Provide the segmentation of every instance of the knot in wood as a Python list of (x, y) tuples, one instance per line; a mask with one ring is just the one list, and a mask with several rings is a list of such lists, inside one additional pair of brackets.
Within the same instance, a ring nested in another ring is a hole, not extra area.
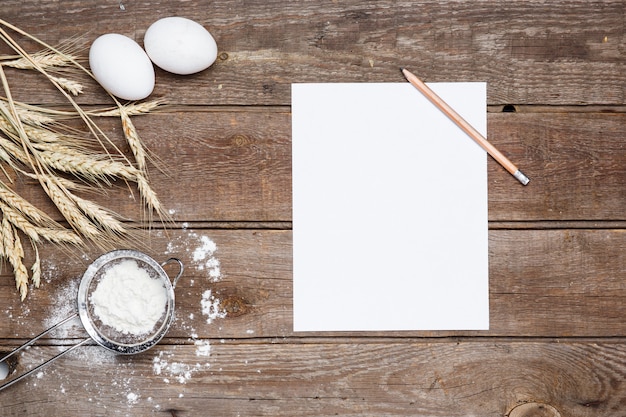
[(561, 414), (553, 407), (547, 404), (540, 403), (536, 402), (530, 402), (519, 405), (515, 407), (508, 413), (508, 417), (561, 417)]
[(236, 317), (241, 316), (249, 312), (251, 308), (249, 304), (241, 297), (232, 295), (227, 297), (223, 299), (221, 304), (223, 309), (229, 317)]
[(236, 134), (238, 135), (234, 135), (231, 139), (231, 143), (238, 147), (242, 147), (248, 145), (251, 141), (251, 139), (247, 136), (243, 134)]

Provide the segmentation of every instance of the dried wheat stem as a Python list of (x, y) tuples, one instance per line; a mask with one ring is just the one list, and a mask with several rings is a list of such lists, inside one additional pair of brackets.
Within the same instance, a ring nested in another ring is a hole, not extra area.
[[(38, 166), (40, 169), (38, 162), (35, 158), (34, 162), (30, 157), (28, 150), (30, 147), (30, 141), (24, 129), (24, 125), (20, 120), (12, 98), (12, 96), (2, 64), (0, 64), (0, 76), (9, 106), (9, 113), (5, 112), (4, 109), (0, 108), (0, 113), (9, 119), (18, 133), (21, 140), (21, 144), (23, 148), (25, 156), (28, 161), (28, 166), (29, 164), (36, 173)], [(0, 28), (0, 35), (4, 32)]]
[[(24, 131), (28, 137), (34, 141), (43, 142), (58, 142), (60, 138), (59, 134), (41, 126), (24, 125)], [(0, 116), (0, 130), (8, 136), (15, 140), (19, 140), (19, 134), (12, 123), (11, 123), (4, 117)], [(28, 122), (22, 121), (24, 123)]]
[[(12, 162), (12, 159), (10, 155), (8, 154), (4, 148), (0, 147), (0, 159), (9, 164), (13, 163)], [(6, 172), (5, 173), (6, 175)]]
[(126, 228), (113, 214), (102, 207), (88, 200), (83, 199), (63, 188), (57, 183), (56, 179), (46, 176), (44, 180), (45, 181), (48, 194), (65, 218), (76, 231), (97, 244), (105, 246), (118, 239), (127, 233)]
[(32, 275), (31, 276), (32, 281), (36, 288), (39, 288), (40, 284), (41, 272), (41, 263), (39, 254), (39, 250), (35, 244), (33, 244), (33, 246), (35, 254), (35, 260), (31, 268)]
[(135, 179), (139, 171), (135, 168), (124, 163), (110, 158), (104, 160), (103, 156), (93, 154), (91, 155), (80, 152), (73, 148), (58, 144), (35, 144), (34, 147), (39, 151), (38, 156), (44, 164), (56, 170), (68, 173), (94, 181), (97, 179), (116, 178), (120, 178), (132, 181)]
[(149, 212), (155, 212), (161, 216), (165, 216), (165, 214), (156, 193), (154, 191), (150, 186), (148, 181), (144, 175), (138, 175), (136, 179), (137, 185), (145, 205), (147, 206)]
[(71, 230), (60, 229), (42, 228), (37, 228), (37, 233), (44, 239), (52, 243), (59, 244), (68, 244), (76, 246), (82, 246), (84, 243), (82, 239), (76, 233)]
[[(108, 178), (122, 178), (133, 182), (139, 173), (137, 169), (120, 161), (102, 155), (92, 154), (86, 154), (75, 148), (55, 143), (41, 143), (31, 143), (31, 155), (37, 158), (40, 163), (50, 168), (63, 172), (70, 173), (94, 182)], [(11, 162), (11, 156), (25, 165), (31, 165), (31, 159), (23, 148), (0, 136), (0, 157), (7, 162)]]
[(32, 241), (39, 242), (39, 235), (37, 232), (36, 228), (26, 217), (22, 215), (17, 211), (4, 203), (0, 203), (0, 211), (2, 212), (3, 218), (7, 220), (11, 225), (25, 233)]
[(120, 113), (124, 134), (135, 157), (138, 169), (141, 171), (135, 178), (140, 194), (144, 203), (147, 207), (150, 220), (153, 212), (157, 213), (162, 219), (168, 217), (164, 211), (156, 194), (150, 186), (147, 178), (146, 153), (143, 142), (140, 138), (135, 127), (123, 107), (119, 106)]
[(0, 181), (0, 200), (14, 209), (17, 210), (39, 225), (49, 224), (53, 224), (54, 222), (49, 216), (9, 188), (7, 185)]
[(85, 199), (82, 199), (76, 196), (72, 196), (80, 210), (110, 236), (115, 237), (123, 236), (127, 232), (125, 226), (110, 212), (97, 204)]
[(128, 116), (132, 116), (146, 114), (153, 111), (164, 103), (165, 100), (159, 99), (137, 103), (124, 104), (117, 107), (105, 110), (101, 110), (87, 113), (93, 116), (104, 117), (120, 117), (123, 111)]
[(31, 60), (21, 57), (14, 56), (10, 57), (2, 57), (2, 64), (6, 66), (18, 69), (27, 69), (31, 70), (36, 68), (32, 61), (35, 61), (41, 68), (50, 69), (57, 67), (66, 67), (72, 64), (71, 60), (76, 58), (69, 54), (67, 55), (61, 55), (44, 50), (31, 54), (30, 53)]
[[(124, 104), (119, 103), (118, 106), (94, 110), (85, 111), (89, 116), (102, 117), (120, 117), (120, 107), (122, 107), (128, 116), (144, 115), (154, 111), (165, 104), (165, 99), (155, 99), (150, 101), (126, 103)], [(62, 119), (76, 118), (78, 116), (76, 111), (70, 111), (48, 108), (15, 101), (15, 104), (20, 114), (23, 109), (23, 111), (37, 114), (49, 121), (55, 121)], [(0, 101), (7, 101), (0, 97)]]
[(14, 159), (26, 165), (31, 164), (26, 154), (23, 149), (11, 141), (1, 136), (0, 137), (0, 148), (4, 150), (8, 155), (8, 159), (3, 158), (7, 163), (12, 164)]
[[(102, 130), (78, 104), (66, 90), (43, 68), (12, 38), (8, 34), (5, 30), (0, 27), (0, 38), (10, 47), (16, 52), (33, 64), (34, 69), (46, 77), (68, 101), (85, 124), (94, 138), (99, 142), (102, 147), (106, 151), (105, 142), (112, 146), (120, 155), (124, 155), (119, 149)], [(45, 43), (31, 35), (1, 19), (0, 20), (0, 26), (4, 26), (13, 30), (40, 44), (49, 50), (69, 58), (73, 65), (77, 67), (89, 75), (93, 78), (93, 75), (77, 61), (61, 51)], [(0, 65), (0, 72), (7, 96), (6, 96), (12, 109), (13, 113), (18, 114), (14, 110), (15, 105), (10, 95), (1, 62)], [(18, 123), (17, 130), (23, 129), (20, 122)], [(20, 137), (26, 136), (21, 133), (20, 131)]]
[(62, 77), (50, 76), (51, 80), (53, 80), (61, 87), (65, 90), (72, 94), (72, 95), (77, 96), (83, 92), (83, 88), (82, 84), (72, 80), (67, 79)]
[(75, 231), (80, 234), (93, 241), (97, 241), (100, 234), (98, 228), (80, 211), (68, 190), (61, 187), (58, 183), (55, 178), (42, 174), (41, 178), (45, 191), (64, 217)]
[(24, 254), (20, 239), (8, 220), (4, 216), (1, 223), (1, 226), (3, 241), (4, 254), (13, 268), (16, 283), (16, 287), (19, 291), (21, 300), (24, 300), (28, 291), (28, 272), (22, 261)]
[[(63, 44), (60, 48), (56, 48), (46, 43), (34, 36), (16, 26), (11, 24), (5, 20), (0, 19), (0, 26), (6, 27), (35, 42), (44, 47), (46, 51), (49, 51), (62, 57), (68, 61), (68, 65), (71, 64), (91, 76), (93, 76), (84, 66), (80, 64), (79, 60), (71, 54), (64, 51)], [(6, 41), (21, 57), (23, 57), (32, 64), (36, 64), (33, 69), (39, 70), (41, 67), (37, 61), (32, 59), (30, 55), (33, 54), (26, 54), (8, 35), (5, 30), (0, 30), (0, 34), (7, 38)], [(68, 43), (71, 47), (72, 42)]]
[(145, 171), (146, 167), (146, 154), (144, 145), (136, 129), (129, 116), (123, 107), (119, 107), (120, 114), (124, 135), (129, 145), (134, 156), (139, 170)]
[(54, 243), (81, 245), (82, 241), (79, 236), (70, 230), (65, 229), (50, 218), (43, 218), (40, 222), (34, 221), (33, 216), (28, 216), (21, 210), (17, 209), (6, 203), (0, 201), (0, 210), (5, 218), (8, 220), (11, 225), (20, 230), (31, 239), (32, 242), (36, 243), (40, 242), (41, 238)]
[[(55, 123), (55, 121), (52, 116), (40, 111), (34, 110), (38, 108), (32, 106), (29, 108), (19, 104), (15, 102), (18, 116), (22, 122), (34, 126), (43, 126)], [(7, 109), (7, 104), (0, 99), (0, 107)], [(8, 114), (8, 109), (4, 111)]]

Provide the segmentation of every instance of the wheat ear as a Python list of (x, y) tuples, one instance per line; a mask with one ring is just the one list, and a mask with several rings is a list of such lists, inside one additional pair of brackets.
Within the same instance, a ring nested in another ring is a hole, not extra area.
[(33, 218), (29, 216), (25, 216), (23, 212), (8, 205), (0, 201), (0, 210), (4, 216), (9, 222), (15, 228), (20, 230), (31, 239), (34, 243), (38, 243), (42, 238), (53, 243), (66, 244), (81, 245), (82, 241), (79, 236), (74, 233), (70, 230), (67, 230), (58, 225), (51, 219), (48, 222), (46, 218), (39, 224), (33, 224)]
[[(55, 123), (55, 119), (51, 116), (41, 111), (36, 111), (37, 107), (33, 106), (28, 106), (20, 105), (20, 103), (16, 103), (16, 109), (19, 117), (22, 122), (34, 126), (39, 126), (39, 127)], [(6, 109), (7, 104), (0, 100), (0, 106)], [(6, 111), (8, 112), (8, 108)]]
[(10, 57), (2, 57), (2, 63), (3, 65), (17, 69), (26, 69), (31, 70), (36, 68), (32, 61), (35, 61), (40, 68), (49, 69), (70, 66), (72, 56), (70, 55), (65, 56), (56, 53), (52, 53), (46, 50), (40, 51), (29, 55), (33, 59), (29, 60), (23, 57), (12, 56)]
[(24, 254), (22, 245), (18, 235), (7, 219), (3, 217), (1, 224), (4, 254), (13, 268), (16, 285), (22, 301), (25, 299), (28, 291), (28, 273), (26, 268), (23, 263), (23, 258)]
[(65, 90), (72, 94), (72, 95), (77, 96), (83, 92), (83, 85), (75, 81), (67, 79), (62, 77), (50, 76), (51, 80), (53, 80), (60, 86)]
[(120, 107), (120, 116), (124, 135), (134, 156), (138, 169), (145, 172), (146, 166), (146, 153), (144, 144), (139, 135), (126, 110), (122, 107)]
[(43, 143), (32, 145), (39, 151), (38, 155), (43, 163), (54, 169), (88, 179), (95, 182), (95, 179), (116, 178), (120, 178), (132, 181), (140, 173), (137, 169), (113, 158), (94, 154), (87, 154), (70, 147), (55, 143)]
[(33, 246), (35, 254), (35, 260), (31, 268), (32, 275), (31, 276), (32, 281), (36, 288), (39, 288), (40, 284), (41, 274), (41, 262), (38, 249), (36, 245), (34, 243)]
[[(25, 133), (33, 140), (40, 142), (55, 142), (59, 141), (59, 134), (42, 126), (34, 126), (25, 124), (23, 125)], [(0, 130), (8, 136), (12, 138), (19, 138), (19, 133), (11, 123), (9, 123), (5, 117), (0, 117)], [(28, 122), (22, 121), (26, 124)]]
[(55, 222), (46, 214), (37, 208), (25, 199), (10, 189), (7, 185), (0, 181), (0, 200), (7, 204), (9, 206), (17, 210), (34, 221), (35, 222), (40, 225), (47, 224), (52, 224)]
[(104, 117), (121, 117), (121, 113), (124, 112), (128, 116), (132, 116), (146, 114), (153, 111), (164, 104), (164, 100), (159, 99), (137, 103), (135, 102), (127, 104), (121, 104), (113, 108), (89, 112), (87, 113), (93, 116)]
[(72, 195), (73, 199), (82, 212), (111, 237), (121, 237), (126, 233), (126, 229), (122, 223), (109, 211), (105, 209), (101, 206), (88, 200)]
[(142, 199), (148, 210), (148, 216), (151, 222), (153, 211), (162, 219), (167, 219), (168, 217), (164, 211), (157, 195), (150, 186), (147, 177), (146, 156), (145, 145), (139, 136), (135, 127), (123, 106), (119, 106), (121, 120), (125, 137), (134, 155), (139, 172), (135, 180)]
[(48, 194), (65, 218), (76, 231), (95, 243), (105, 247), (122, 236), (126, 234), (126, 229), (122, 223), (110, 212), (98, 205), (88, 200), (83, 199), (63, 188), (56, 182), (56, 179), (46, 176), (44, 180)]
[(78, 208), (73, 200), (70, 196), (71, 195), (68, 190), (59, 185), (55, 179), (49, 176), (42, 176), (41, 177), (43, 187), (47, 194), (64, 217), (75, 231), (80, 234), (91, 240), (97, 241), (99, 234), (98, 228), (93, 225)]

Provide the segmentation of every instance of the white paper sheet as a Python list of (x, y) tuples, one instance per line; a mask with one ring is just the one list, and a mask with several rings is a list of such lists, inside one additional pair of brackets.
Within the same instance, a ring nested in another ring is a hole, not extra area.
[[(293, 318), (295, 331), (480, 330), (489, 328), (488, 271), (487, 165), (487, 154), (413, 87), (408, 83), (292, 84), (293, 221)], [(486, 83), (435, 83), (428, 85), (482, 134), (486, 134)]]

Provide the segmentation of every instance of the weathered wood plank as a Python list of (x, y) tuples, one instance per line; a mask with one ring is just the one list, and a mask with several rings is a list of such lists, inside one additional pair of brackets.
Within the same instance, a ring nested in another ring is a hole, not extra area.
[[(624, 285), (626, 258), (626, 233), (622, 230), (494, 230), (489, 233), (490, 257), (490, 330), (478, 332), (423, 332), (367, 333), (368, 336), (443, 336), (447, 335), (525, 337), (609, 337), (626, 335), (626, 289)], [(294, 333), (292, 329), (292, 231), (230, 230), (201, 230), (187, 229), (182, 231), (153, 231), (147, 242), (149, 253), (161, 262), (170, 256), (181, 257), (187, 269), (176, 290), (176, 319), (167, 336), (186, 340), (194, 334), (201, 338), (261, 338), (304, 336), (308, 333)], [(27, 302), (20, 304), (13, 283), (13, 278), (5, 273), (0, 282), (0, 303), (7, 319), (0, 323), (0, 340), (29, 338), (72, 313), (80, 277), (97, 252), (84, 254), (60, 254), (51, 247), (44, 247), (42, 251), (44, 284), (40, 289), (32, 289)], [(77, 321), (51, 336), (55, 338), (83, 337), (85, 333)], [(217, 251), (208, 250), (211, 242), (216, 245)], [(319, 308), (340, 308), (322, 304)], [(215, 309), (203, 311), (211, 303)], [(333, 336), (320, 333), (313, 336)]]
[[(282, 108), (255, 111), (233, 110), (157, 113), (134, 118), (135, 124), (147, 145), (163, 162), (165, 174), (153, 168), (150, 177), (155, 189), (177, 221), (291, 221), (291, 114)], [(626, 221), (626, 143), (623, 139), (623, 128), (626, 124), (626, 114), (488, 113), (488, 138), (532, 179), (528, 187), (522, 187), (500, 166), (490, 158), (488, 162), (489, 190), (489, 220), (494, 221)], [(131, 198), (129, 190), (123, 185), (115, 192), (111, 192), (99, 199), (103, 204), (129, 219), (141, 220), (140, 204)], [(26, 181), (17, 187), (24, 197), (39, 204), (43, 199), (34, 181)], [(117, 120), (102, 121), (103, 128), (119, 141), (121, 133)], [(42, 208), (50, 212), (52, 207), (44, 202)]]
[(532, 179), (528, 187), (518, 187), (506, 177), (510, 175), (490, 159), (489, 169), (489, 220), (595, 220), (606, 219), (624, 220), (626, 213), (626, 142), (623, 138), (623, 130), (626, 120), (621, 114), (566, 114), (550, 113), (546, 114), (490, 113), (488, 117), (488, 137), (501, 151), (509, 156)]
[[(78, 415), (146, 416), (150, 415), (221, 416), (329, 416), (385, 415), (392, 416), (502, 416), (518, 405), (529, 402), (539, 402), (554, 407), (563, 416), (579, 417), (604, 416), (621, 416), (626, 395), (623, 376), (626, 372), (626, 349), (624, 343), (598, 342), (570, 342), (556, 343), (500, 341), (443, 343), (402, 340), (375, 342), (348, 339), (340, 342), (310, 344), (287, 340), (269, 344), (211, 340), (203, 352), (208, 356), (198, 356), (198, 346), (158, 346), (134, 357), (122, 357), (111, 355), (94, 346), (85, 347), (45, 369), (38, 375), (14, 385), (0, 397), (3, 416)], [(21, 358), (21, 367), (37, 363), (59, 349), (55, 348), (33, 348)]]
[[(489, 0), (480, 2), (409, 1), (230, 1), (207, 4), (185, 1), (118, 2), (3, 0), (0, 16), (53, 44), (80, 35), (86, 45), (103, 32), (121, 32), (140, 41), (149, 24), (161, 17), (178, 14), (200, 21), (215, 35), (221, 54), (212, 69), (184, 78), (158, 70), (154, 97), (163, 97), (173, 106), (165, 112), (134, 119), (146, 143), (167, 164), (168, 176), (151, 168), (151, 181), (180, 228), (141, 236), (141, 248), (159, 260), (178, 255), (188, 268), (176, 291), (176, 319), (166, 338), (156, 348), (135, 357), (112, 357), (97, 346), (87, 346), (0, 395), (0, 415), (305, 415), (413, 415), (495, 416), (546, 415), (552, 408), (564, 416), (622, 416), (626, 398), (626, 322), (626, 235), (625, 230), (626, 151), (624, 139), (626, 87), (624, 22), (626, 13), (623, 0), (542, 2)], [(405, 82), (397, 67), (407, 66), (427, 81), (488, 81), (488, 137), (533, 179), (528, 187), (521, 187), (493, 161), (489, 161), (489, 219), (495, 227), (489, 232), (491, 330), (484, 332), (293, 333), (292, 328), (292, 282), (290, 85), (294, 82)], [(7, 350), (73, 312), (79, 277), (100, 250), (78, 251), (42, 246), (43, 287), (31, 290), (26, 303), (19, 303), (12, 276), (4, 268), (0, 280), (0, 351)], [(18, 372), (86, 336), (77, 319), (18, 357)], [(63, 104), (60, 95), (39, 78), (7, 69), (11, 89), (17, 98), (31, 103)], [(124, 186), (97, 199), (134, 222), (142, 222), (141, 211)], [(111, 104), (96, 84), (83, 78), (87, 92), (78, 100), (85, 104)], [(53, 211), (31, 183), (24, 181), (16, 185), (47, 211)], [(493, 110), (506, 104), (517, 104), (518, 113), (498, 113)], [(111, 119), (104, 125), (120, 141), (119, 124)], [(30, 51), (38, 49), (32, 42), (23, 41)]]
[[(504, 2), (497, 0), (479, 2), (400, 1), (384, 0), (372, 2), (349, 1), (295, 2), (272, 1), (212, 3), (209, 7), (203, 3), (175, 1), (128, 2), (122, 12), (117, 1), (87, 6), (81, 1), (46, 2), (9, 0), (3, 3), (3, 18), (52, 43), (83, 35), (88, 43), (105, 32), (123, 33), (141, 42), (144, 32), (156, 18), (174, 14), (193, 18), (206, 26), (216, 37), (221, 55), (217, 64), (206, 72), (190, 77), (177, 77), (158, 71), (155, 95), (168, 97), (178, 103), (220, 105), (250, 104), (287, 105), (290, 101), (290, 82), (403, 82), (398, 67), (406, 66), (428, 81), (487, 81), (489, 104), (624, 104), (626, 80), (624, 48), (624, 6), (622, 0), (604, 1), (567, 0), (556, 6), (548, 2)], [(56, 102), (50, 89), (43, 89), (28, 82), (18, 82), (14, 87), (19, 97), (29, 97), (35, 102)], [(102, 102), (107, 97), (90, 89), (82, 100)]]
[[(287, 221), (291, 219), (291, 147), (290, 114), (286, 112), (250, 112), (240, 111), (157, 113), (134, 118), (134, 123), (148, 148), (159, 159), (158, 168), (152, 167), (150, 171), (150, 181), (166, 208), (171, 211), (173, 218), (180, 221), (224, 220), (229, 221)], [(122, 184), (99, 198), (92, 194), (88, 195), (128, 219), (141, 220), (142, 211), (138, 199), (130, 196), (137, 191)], [(23, 179), (15, 188), (29, 201), (41, 203), (41, 208), (53, 213), (53, 207), (39, 190), (36, 181)], [(106, 132), (121, 145), (122, 135), (119, 120), (97, 120)], [(120, 145), (127, 154), (132, 159), (128, 146)]]

